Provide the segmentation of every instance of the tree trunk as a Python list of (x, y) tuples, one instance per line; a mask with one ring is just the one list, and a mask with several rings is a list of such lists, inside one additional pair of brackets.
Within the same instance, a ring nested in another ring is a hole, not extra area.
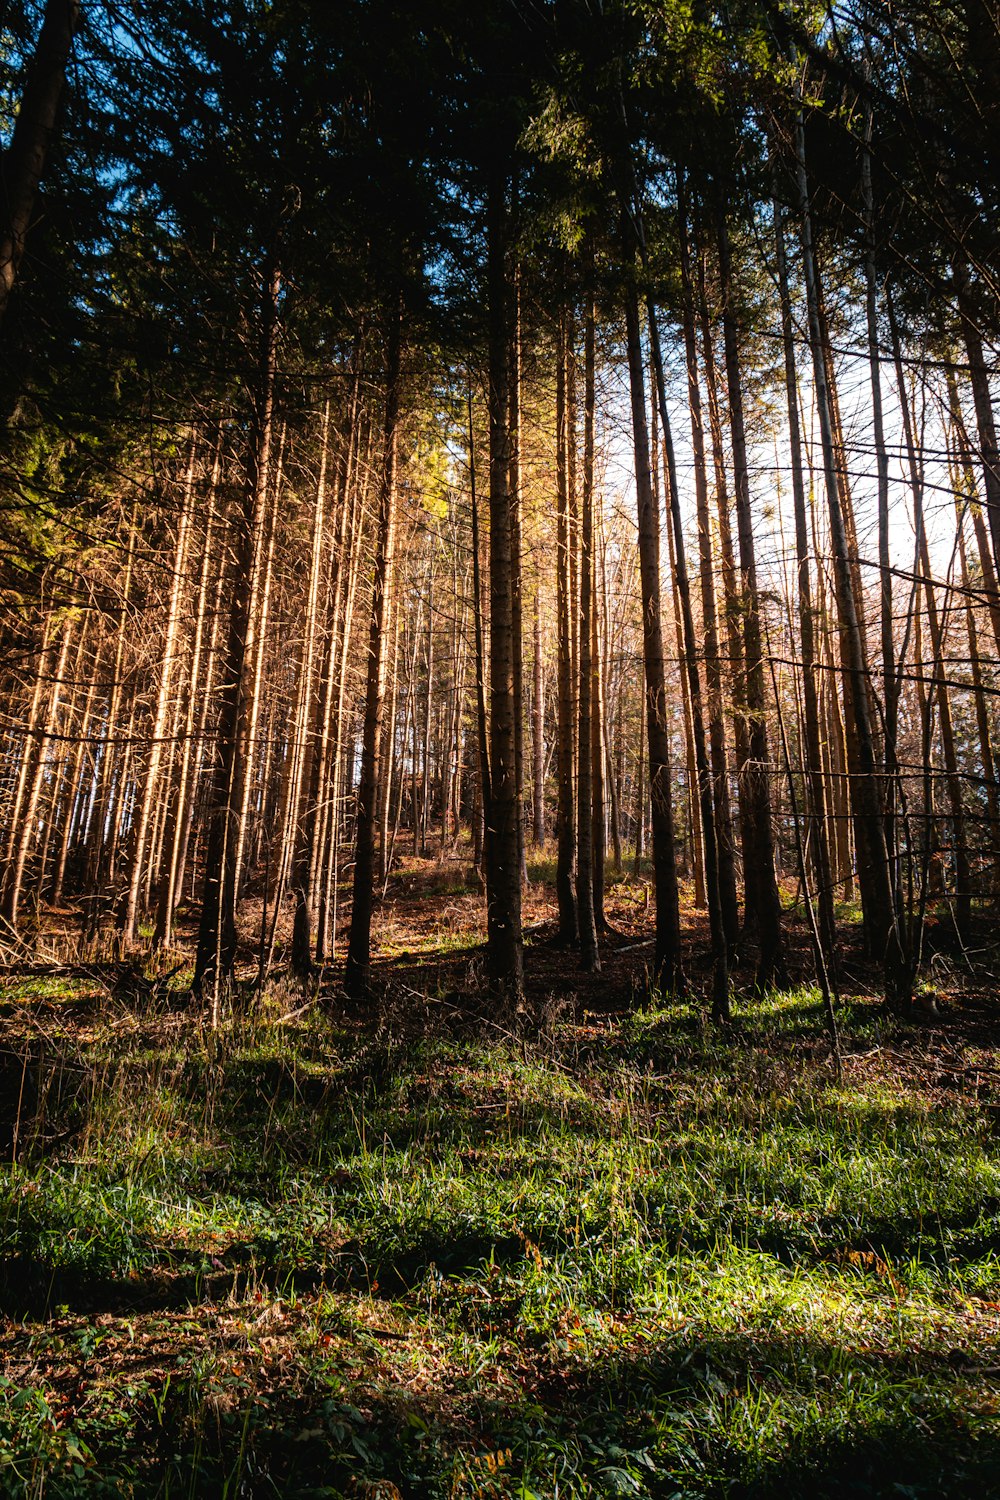
[[(61, 647), (55, 661), (49, 692), (42, 697), (45, 706), (34, 720), (34, 727), (29, 723), (23, 753), (26, 760), (23, 794), (17, 820), (11, 827), (0, 895), (0, 921), (13, 931), (17, 930), (21, 895), (26, 865), (33, 846), (37, 809), (43, 785), (46, 755), (58, 720), (69, 646), (72, 632), (67, 622), (63, 627)], [(41, 675), (51, 657), (48, 651), (44, 651), (38, 669)]]
[(819, 304), (819, 295), (804, 152), (804, 130), (800, 114), (796, 129), (796, 163), (803, 258), (814, 378), (831, 533), (836, 594), (846, 670), (844, 677), (845, 694), (850, 706), (859, 772), (852, 780), (852, 801), (874, 898), (864, 916), (873, 948), (883, 962), (888, 1003), (903, 1006), (909, 1003), (912, 981), (901, 922), (891, 879), (878, 777), (878, 765), (870, 716), (866, 662), (854, 584), (847, 527), (842, 504)]
[(521, 333), (519, 276), (515, 273), (513, 293), (514, 306), (512, 318), (509, 427), (510, 435), (511, 552), (513, 585), (513, 646), (515, 750), (519, 868), (521, 883), (527, 885), (527, 875), (523, 796), (524, 780), (523, 603), (521, 552)]
[(313, 517), (313, 530), (301, 670), (302, 681), (300, 731), (304, 740), (299, 778), (301, 796), (291, 798), (294, 810), (291, 887), (294, 904), (293, 932), (290, 959), (291, 972), (303, 980), (308, 979), (312, 971), (311, 920), (311, 885), (319, 793), (323, 768), (322, 757), (329, 673), (317, 674), (314, 669), (319, 624), (318, 620), (325, 536), (327, 473), (329, 447), (330, 399), (325, 404), (322, 428), (320, 460)]
[(599, 625), (600, 603), (604, 596), (605, 555), (603, 525), (595, 529), (595, 544), (594, 567), (600, 559), (601, 586), (597, 587), (597, 573), (593, 575), (593, 586), (591, 629), (591, 753), (593, 871), (593, 901), (595, 924), (598, 934), (609, 932), (609, 928), (604, 909), (605, 892), (606, 818), (604, 783), (605, 747), (604, 720), (603, 655), (602, 635)]
[[(742, 787), (749, 751), (744, 652), (741, 634), (741, 607), (732, 537), (728, 486), (715, 352), (705, 286), (705, 264), (702, 256), (698, 263), (698, 294), (707, 399), (715, 481), (726, 639), (733, 718), (735, 761), (738, 786)], [(756, 925), (756, 884), (744, 878), (744, 928), (751, 931)], [(741, 795), (739, 801), (740, 846), (745, 872), (748, 861), (749, 833)]]
[(828, 810), (823, 765), (815, 638), (815, 617), (811, 585), (809, 536), (803, 470), (802, 447), (791, 300), (789, 291), (783, 221), (778, 201), (774, 205), (777, 274), (781, 313), (795, 533), (797, 590), (804, 715), (804, 770), (808, 793), (806, 812), (808, 833), (804, 847), (810, 851), (818, 913), (817, 933), (828, 969), (835, 970), (837, 950), (832, 875), (828, 836)]
[(541, 609), (541, 578), (536, 576), (534, 604), (534, 642), (532, 705), (532, 745), (533, 841), (535, 848), (541, 850), (545, 843), (544, 741), (544, 680), (542, 650)]
[(247, 668), (252, 659), (251, 613), (268, 490), (273, 421), (280, 272), (275, 264), (266, 277), (260, 374), (252, 424), (249, 461), (241, 507), (235, 519), (228, 642), (220, 687), (216, 772), (209, 813), (204, 889), (193, 990), (200, 995), (209, 981), (213, 989), (213, 1015), (218, 1005), (219, 987), (231, 979), (236, 957), (237, 937), (235, 921), (237, 886), (238, 813), (245, 744), (244, 729), (248, 693)]
[(699, 545), (699, 565), (708, 705), (708, 721), (714, 817), (716, 834), (719, 893), (723, 928), (730, 950), (737, 941), (739, 923), (734, 840), (728, 777), (722, 674), (719, 652), (718, 623), (709, 513), (705, 441), (687, 228), (682, 206), (680, 224), (680, 266), (682, 282), (682, 313), (685, 348)]
[(958, 519), (958, 533), (961, 568), (961, 579), (964, 596), (967, 635), (980, 755), (989, 822), (988, 844), (993, 868), (993, 889), (995, 895), (1000, 894), (1000, 785), (997, 778), (997, 763), (992, 741), (992, 734), (983, 683), (977, 628), (970, 589), (963, 524), (961, 513)]
[[(704, 864), (705, 899), (708, 907), (713, 959), (713, 1017), (721, 1022), (729, 1019), (728, 946), (725, 929), (719, 873), (719, 845), (712, 788), (712, 773), (706, 744), (701, 682), (697, 659), (697, 643), (692, 606), (674, 449), (667, 405), (661, 346), (655, 309), (650, 296), (647, 307), (656, 388), (666, 460), (667, 497), (673, 555), (675, 591), (680, 617), (678, 644), (687, 691), (687, 727), (689, 731), (689, 780), (693, 770), (697, 791), (697, 813), (692, 820), (701, 833), (700, 854)], [(696, 840), (695, 857), (700, 853)]]
[(40, 33), (20, 104), (10, 145), (0, 161), (0, 319), (2, 323), (24, 254), (36, 198), (56, 124), (58, 108), (65, 81), (66, 68), (80, 14), (79, 0), (47, 0)]
[(174, 668), (179, 652), (179, 618), (186, 568), (193, 507), (196, 439), (192, 436), (173, 560), (171, 589), (164, 635), (157, 698), (152, 724), (148, 759), (142, 797), (129, 852), (129, 882), (120, 925), (124, 944), (131, 944), (134, 939), (141, 883), (145, 870), (149, 829), (155, 801), (160, 791), (159, 779)]
[(656, 905), (656, 934), (652, 981), (653, 987), (664, 992), (681, 992), (684, 986), (680, 942), (679, 897), (675, 859), (673, 810), (671, 805), (669, 755), (666, 719), (666, 696), (660, 599), (659, 528), (652, 488), (638, 292), (630, 277), (625, 289), (626, 328), (636, 480), (647, 739), (652, 809), (653, 874)]
[(785, 979), (780, 904), (775, 869), (765, 683), (755, 551), (736, 318), (732, 292), (729, 241), (724, 208), (718, 217), (719, 263), (723, 310), (723, 331), (729, 401), (738, 536), (739, 542), (748, 725), (748, 757), (744, 772), (744, 796), (751, 865), (744, 870), (744, 878), (756, 887), (756, 914), (759, 955), (754, 987), (759, 991)]
[(209, 590), (215, 517), (215, 499), (219, 475), (221, 436), (214, 455), (207, 504), (207, 516), (196, 596), (194, 625), (179, 722), (181, 738), (178, 772), (172, 783), (164, 836), (165, 868), (158, 892), (154, 947), (168, 947), (172, 940), (173, 919), (182, 874), (180, 861), (185, 811), (189, 797), (192, 763), (195, 753), (196, 710), (200, 693), (208, 694), (208, 683), (202, 684), (201, 673)]
[(979, 439), (979, 455), (983, 473), (985, 500), (989, 530), (993, 546), (993, 561), (996, 572), (1000, 575), (1000, 452), (998, 448), (997, 431), (982, 338), (972, 307), (967, 274), (964, 267), (957, 267), (955, 275), (957, 284), (961, 326), (969, 364), (969, 377), (972, 389)]
[(399, 416), (402, 300), (392, 314), (387, 338), (385, 410), (367, 670), (361, 765), (356, 805), (355, 862), (351, 924), (345, 968), (345, 989), (353, 998), (362, 998), (368, 991), (370, 980), (371, 935), (375, 873), (375, 835), (381, 769), (379, 763), (385, 679), (386, 641), (394, 556), (395, 522), (395, 479), (398, 420)]
[(560, 316), (557, 350), (557, 622), (558, 626), (557, 769), (558, 778), (556, 890), (559, 916), (559, 939), (569, 946), (578, 942), (579, 930), (575, 880), (577, 851), (574, 781), (574, 730), (572, 621), (574, 596), (572, 587), (569, 455), (574, 440), (567, 388), (568, 351), (564, 316)]
[[(321, 773), (320, 815), (317, 820), (314, 843), (312, 886), (318, 888), (315, 953), (317, 963), (333, 960), (336, 943), (337, 903), (337, 871), (343, 800), (345, 703), (356, 594), (362, 551), (360, 544), (361, 520), (367, 497), (367, 483), (360, 479), (363, 419), (360, 401), (364, 328), (358, 330), (353, 352), (354, 376), (346, 450), (339, 485), (339, 519), (332, 561), (335, 572), (332, 591), (333, 609), (326, 674)], [(372, 428), (369, 422), (364, 471), (369, 474)]]
[(594, 527), (593, 523), (596, 312), (592, 295), (588, 295), (585, 316), (584, 341), (584, 430), (580, 570), (578, 734), (579, 756), (577, 795), (578, 859), (576, 890), (582, 966), (585, 972), (596, 973), (600, 969), (594, 902), (592, 713), (593, 695), (593, 622), (595, 611), (594, 582)]
[(487, 264), (489, 319), (490, 530), (490, 699), (491, 703), (490, 798), (486, 843), (489, 976), (495, 993), (509, 1003), (519, 1004), (523, 990), (520, 855), (518, 828), (520, 804), (515, 750), (514, 619), (517, 588), (511, 542), (510, 445), (509, 439), (510, 325), (508, 305), (506, 184), (497, 176), (489, 184), (487, 211)]
[(245, 883), (251, 806), (254, 790), (265, 770), (267, 757), (261, 758), (260, 718), (263, 706), (266, 654), (274, 576), (275, 535), (282, 491), (287, 426), (283, 422), (277, 449), (277, 459), (268, 483), (269, 499), (265, 506), (262, 535), (258, 544), (260, 557), (253, 576), (248, 652), (252, 662), (247, 676), (244, 710), (241, 725), (242, 750), (237, 760), (234, 793), (236, 840), (234, 855), (233, 902), (237, 903)]
[(471, 381), (468, 390), (468, 435), (472, 546), (473, 607), (475, 652), (478, 761), (480, 797), (485, 825), (490, 826), (491, 779), (490, 774), (489, 729), (486, 701), (486, 673), (483, 620), (481, 569), (481, 543), (472, 406)]
[[(381, 741), (378, 762), (380, 769), (377, 803), (377, 881), (379, 888), (385, 888), (389, 872), (388, 861), (389, 823), (392, 785), (395, 759), (396, 725), (398, 706), (398, 676), (400, 621), (401, 614), (397, 589), (390, 587), (388, 601), (388, 617), (386, 628), (392, 642), (387, 664), (387, 699), (382, 716)], [(442, 812), (442, 853), (448, 834), (447, 808)]]
[(890, 305), (890, 316), (896, 372), (913, 503), (919, 569), (923, 578), (934, 673), (938, 681), (938, 713), (952, 830), (955, 865), (955, 906), (956, 926), (960, 937), (967, 940), (971, 925), (971, 877), (961, 779), (959, 770), (945, 656), (945, 628), (937, 607), (924, 516), (922, 466), (918, 458), (917, 441), (906, 383), (898, 329)]

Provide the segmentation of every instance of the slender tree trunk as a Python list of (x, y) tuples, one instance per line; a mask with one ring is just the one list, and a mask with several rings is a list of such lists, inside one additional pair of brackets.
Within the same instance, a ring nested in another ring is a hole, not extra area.
[(472, 568), (474, 631), (476, 666), (476, 696), (480, 800), (486, 826), (490, 824), (491, 777), (490, 772), (489, 727), (486, 702), (486, 674), (484, 642), (481, 572), (481, 544), (472, 407), (472, 391), (470, 382), (468, 393), (468, 430), (472, 541)]
[(802, 446), (791, 300), (789, 292), (782, 211), (776, 200), (774, 207), (777, 273), (781, 310), (786, 401), (787, 405), (795, 533), (798, 616), (802, 671), (804, 722), (805, 778), (808, 789), (806, 850), (810, 850), (818, 912), (818, 935), (824, 952), (826, 965), (835, 972), (837, 947), (833, 894), (833, 879), (829, 848), (826, 786), (823, 772), (822, 745), (815, 638), (815, 617), (812, 592), (808, 522), (803, 474)]
[[(359, 545), (366, 487), (359, 479), (363, 418), (360, 400), (364, 327), (357, 332), (352, 357), (354, 372), (347, 438), (338, 481), (338, 524), (331, 561), (333, 573), (331, 588), (332, 607), (324, 681), (324, 703), (318, 807), (313, 839), (311, 890), (317, 889), (315, 958), (318, 964), (333, 960), (336, 940), (337, 870), (343, 800), (345, 700), (356, 592), (362, 549)], [(370, 470), (370, 451), (364, 465), (366, 475)], [(371, 424), (368, 424), (368, 449), (371, 442)]]
[(880, 576), (880, 633), (882, 650), (884, 749), (886, 780), (886, 840), (890, 859), (895, 866), (895, 790), (898, 773), (897, 751), (898, 690), (895, 660), (892, 577), (889, 526), (889, 460), (885, 441), (877, 313), (877, 282), (875, 209), (872, 182), (872, 151), (873, 110), (869, 103), (865, 110), (864, 145), (862, 157), (862, 193), (864, 208), (865, 250), (864, 260), (869, 369), (872, 398), (872, 415), (877, 474), (878, 548)]
[(946, 371), (949, 409), (957, 467), (962, 479), (962, 489), (969, 497), (975, 537), (996, 651), (1000, 657), (1000, 591), (986, 527), (978, 501), (977, 490), (973, 468), (972, 451), (962, 412), (954, 369), (950, 365)]
[(145, 869), (150, 821), (160, 789), (159, 778), (174, 669), (179, 652), (180, 610), (186, 574), (188, 547), (193, 508), (196, 439), (192, 435), (173, 559), (172, 578), (155, 710), (152, 723), (149, 756), (139, 814), (134, 828), (129, 855), (129, 882), (120, 926), (124, 943), (131, 944), (134, 939), (141, 884)]
[(938, 680), (937, 698), (939, 724), (952, 829), (955, 864), (955, 913), (957, 930), (963, 939), (968, 937), (971, 924), (971, 878), (964, 807), (945, 657), (945, 631), (935, 597), (924, 515), (922, 466), (918, 458), (917, 440), (906, 382), (899, 336), (895, 318), (891, 316), (893, 346), (913, 504), (919, 566), (923, 579), (934, 672)]
[(964, 596), (966, 624), (982, 774), (989, 821), (989, 847), (993, 869), (993, 887), (995, 896), (1000, 895), (1000, 784), (997, 777), (997, 763), (983, 682), (977, 627), (970, 588), (962, 518), (960, 514), (958, 535), (960, 551), (961, 579)]
[(634, 849), (633, 874), (638, 877), (645, 852), (645, 802), (646, 786), (645, 763), (646, 717), (645, 696), (640, 698), (639, 713), (639, 726), (637, 760), (637, 766), (635, 780)]
[[(377, 805), (377, 884), (384, 889), (389, 875), (388, 863), (389, 821), (395, 757), (396, 725), (398, 705), (398, 679), (400, 614), (398, 594), (394, 588), (389, 589), (387, 630), (392, 642), (387, 665), (387, 702), (383, 711), (382, 737), (378, 761), (381, 771), (379, 781)], [(444, 845), (448, 832), (447, 810), (442, 814), (442, 833)]]
[(97, 693), (100, 664), (100, 649), (98, 645), (91, 659), (91, 674), (77, 730), (78, 743), (70, 759), (64, 820), (58, 855), (52, 880), (50, 898), (53, 905), (58, 906), (62, 899), (68, 856), (77, 821), (79, 805), (83, 796), (84, 767), (93, 717), (94, 704)]
[(213, 985), (213, 1014), (217, 1008), (219, 986), (231, 980), (238, 945), (235, 920), (236, 904), (239, 791), (243, 775), (244, 727), (247, 704), (247, 665), (252, 659), (251, 610), (260, 553), (270, 468), (281, 275), (276, 263), (266, 276), (262, 338), (262, 357), (251, 433), (249, 463), (242, 504), (235, 521), (228, 642), (220, 689), (215, 782), (210, 805), (203, 900), (193, 987), (195, 994), (203, 993), (207, 980)]
[(652, 981), (655, 988), (668, 992), (681, 992), (684, 983), (681, 958), (679, 906), (666, 717), (666, 694), (660, 600), (659, 528), (652, 488), (638, 294), (634, 283), (630, 278), (625, 290), (626, 327), (635, 458), (647, 738), (651, 792), (654, 889), (656, 900), (656, 937)]
[(559, 915), (559, 939), (568, 945), (578, 942), (579, 929), (575, 882), (577, 851), (574, 782), (574, 734), (572, 616), (574, 595), (572, 586), (569, 454), (574, 441), (567, 387), (568, 354), (565, 320), (561, 314), (558, 334), (556, 419), (557, 423), (557, 612), (558, 638), (557, 765), (558, 780), (556, 890)]
[[(37, 727), (27, 732), (23, 754), (27, 759), (25, 787), (17, 824), (12, 827), (8, 843), (10, 851), (5, 865), (0, 900), (0, 921), (15, 932), (18, 926), (19, 908), (26, 865), (33, 847), (37, 810), (43, 786), (47, 754), (58, 723), (68, 654), (72, 632), (67, 622), (63, 627), (61, 643), (44, 709), (35, 721)], [(43, 651), (40, 672), (51, 657)]]
[(540, 578), (536, 577), (533, 620), (534, 628), (533, 688), (532, 695), (532, 740), (533, 762), (532, 788), (533, 794), (533, 843), (538, 850), (544, 849), (545, 839), (544, 739), (544, 677), (542, 651), (541, 606), (541, 589)]
[(729, 240), (724, 208), (719, 212), (719, 263), (723, 309), (723, 331), (729, 401), (741, 577), (748, 723), (748, 758), (744, 771), (744, 801), (750, 837), (752, 868), (743, 870), (745, 881), (753, 880), (756, 887), (756, 918), (760, 950), (754, 987), (760, 991), (785, 978), (779, 893), (776, 880), (764, 671), (751, 496), (750, 491), (737, 330), (731, 279)]
[(713, 959), (713, 1017), (721, 1021), (729, 1020), (728, 947), (723, 912), (719, 870), (719, 846), (712, 787), (712, 774), (706, 742), (701, 682), (697, 658), (697, 643), (692, 606), (673, 442), (667, 406), (661, 346), (654, 304), (649, 298), (647, 308), (656, 387), (666, 460), (667, 499), (673, 555), (675, 590), (680, 619), (678, 646), (687, 692), (689, 743), (689, 776), (696, 783), (697, 797), (692, 796), (693, 825), (701, 832), (700, 851), (696, 841), (695, 856), (703, 861), (705, 898), (708, 907)]
[(664, 515), (669, 565), (674, 585), (671, 590), (673, 603), (675, 650), (681, 688), (681, 703), (685, 758), (686, 822), (690, 852), (690, 864), (694, 890), (694, 906), (700, 910), (707, 907), (705, 864), (704, 829), (700, 810), (697, 759), (695, 746), (694, 719), (686, 652), (680, 595), (676, 582), (677, 570), (676, 540), (674, 522), (668, 498)]
[(595, 925), (598, 935), (610, 931), (604, 910), (605, 892), (606, 820), (604, 781), (605, 746), (603, 700), (603, 648), (599, 625), (600, 603), (604, 595), (604, 579), (605, 557), (603, 530), (602, 525), (594, 530), (594, 568), (600, 559), (601, 583), (598, 588), (596, 572), (592, 574), (591, 643), (591, 740), (590, 746), (592, 797), (593, 899)]
[(495, 992), (510, 1003), (520, 1003), (523, 988), (523, 957), (521, 919), (521, 878), (518, 827), (520, 804), (515, 750), (514, 619), (517, 588), (511, 542), (510, 446), (509, 433), (510, 337), (506, 186), (502, 178), (495, 177), (489, 187), (487, 210), (487, 266), (489, 313), (490, 527), (490, 694), (491, 706), (490, 795), (486, 842), (489, 975)]
[(795, 783), (793, 775), (779, 687), (772, 654), (769, 647), (768, 657), (794, 833), (799, 877), (813, 945), (814, 953), (834, 1060), (836, 1082), (842, 1081), (842, 1063), (833, 992), (827, 964), (827, 954), (817, 921), (809, 879), (809, 872), (796, 799)]
[[(428, 585), (428, 626), (426, 656), (426, 691), (424, 705), (422, 757), (422, 776), (419, 853), (426, 856), (427, 834), (429, 813), (430, 787), (431, 724), (434, 660), (433, 602), (434, 598), (434, 577), (432, 569)], [(481, 640), (478, 644), (477, 665), (477, 686), (482, 684)], [(476, 609), (476, 627), (481, 631), (481, 611)]]
[[(738, 785), (742, 788), (749, 752), (745, 662), (741, 630), (742, 609), (731, 530), (730, 509), (715, 351), (706, 293), (704, 259), (700, 258), (698, 264), (698, 293), (707, 399), (715, 481), (726, 639), (733, 718), (735, 761)], [(749, 832), (741, 794), (739, 801), (740, 844), (744, 868), (744, 927), (749, 931), (756, 927), (756, 882), (746, 876)]]
[(723, 928), (729, 949), (736, 944), (739, 924), (734, 841), (728, 777), (722, 674), (719, 654), (718, 623), (709, 512), (705, 441), (687, 228), (682, 206), (680, 226), (680, 265), (682, 281), (682, 314), (685, 345), (699, 546), (699, 565), (708, 705), (708, 725), (720, 903)]
[(362, 754), (356, 809), (356, 841), (352, 915), (345, 970), (345, 989), (354, 999), (363, 997), (370, 985), (371, 940), (375, 871), (375, 834), (380, 776), (379, 755), (385, 685), (386, 640), (394, 557), (395, 521), (395, 474), (399, 410), (402, 303), (393, 312), (387, 338), (387, 362), (382, 467), (380, 479), (373, 589), (369, 638)]
[(51, 753), (48, 760), (47, 771), (37, 802), (34, 817), (39, 829), (40, 851), (35, 861), (34, 886), (36, 898), (40, 898), (45, 890), (50, 851), (60, 832), (66, 799), (71, 756), (69, 750), (79, 696), (86, 649), (91, 632), (91, 616), (83, 614), (76, 635), (76, 648), (71, 662), (64, 673), (57, 718), (53, 721)]
[[(210, 618), (208, 640), (205, 652), (205, 665), (192, 750), (194, 765), (187, 795), (179, 815), (180, 826), (176, 881), (177, 896), (179, 901), (192, 844), (191, 837), (199, 804), (205, 801), (202, 791), (202, 783), (207, 777), (210, 768), (206, 766), (205, 747), (207, 743), (210, 716), (218, 710), (217, 702), (220, 676), (224, 664), (220, 662), (219, 643), (222, 626), (222, 603), (226, 577), (224, 558), (221, 551), (212, 560), (218, 571), (209, 607)], [(221, 514), (224, 537), (225, 506)]]
[(510, 435), (511, 553), (513, 581), (513, 648), (517, 821), (520, 877), (523, 885), (527, 885), (527, 874), (523, 798), (524, 774), (523, 606), (521, 548), (521, 350), (520, 285), (519, 277), (515, 271), (512, 320), (509, 423)]
[(165, 833), (166, 866), (158, 894), (154, 947), (169, 946), (172, 940), (173, 919), (182, 876), (181, 863), (185, 809), (188, 801), (193, 760), (196, 752), (195, 739), (196, 718), (199, 692), (208, 696), (208, 683), (201, 683), (201, 669), (209, 595), (209, 584), (215, 516), (215, 500), (219, 475), (221, 438), (214, 456), (208, 496), (207, 516), (197, 590), (194, 625), (180, 719), (182, 740), (177, 774), (172, 786)]
[[(705, 909), (706, 901), (703, 832), (698, 804), (698, 783), (689, 677), (687, 671), (680, 594), (677, 582), (677, 565), (673, 515), (670, 499), (669, 465), (672, 460), (672, 439), (668, 422), (664, 430), (662, 461), (667, 498), (663, 513), (667, 543), (668, 569), (673, 620), (672, 643), (672, 660), (676, 662), (681, 684), (681, 706), (685, 759), (685, 869), (693, 878), (695, 907)], [(658, 386), (654, 356), (651, 360), (650, 379), (651, 383), (650, 422), (653, 494), (658, 518), (661, 514), (659, 489), (660, 455)], [(651, 330), (657, 327), (652, 300), (647, 298), (647, 321)]]
[(963, 267), (957, 267), (955, 275), (957, 284), (961, 327), (966, 349), (979, 437), (979, 456), (983, 472), (985, 502), (995, 570), (1000, 575), (1000, 449), (998, 445), (996, 423), (981, 333), (972, 307), (967, 273)]
[(318, 619), (325, 536), (327, 473), (330, 438), (330, 403), (327, 399), (323, 415), (320, 460), (313, 517), (313, 530), (301, 671), (301, 732), (304, 739), (299, 780), (303, 795), (291, 799), (295, 810), (291, 878), (294, 912), (290, 964), (293, 973), (302, 980), (308, 979), (312, 971), (311, 924), (311, 881), (319, 795), (322, 773), (322, 754), (327, 705), (324, 690), (329, 683), (329, 673), (315, 673), (314, 662), (317, 650)]
[(800, 116), (796, 129), (797, 174), (802, 243), (817, 412), (820, 427), (838, 609), (845, 662), (844, 689), (850, 703), (859, 772), (852, 780), (852, 797), (874, 899), (865, 915), (872, 946), (883, 961), (887, 999), (896, 1006), (908, 1004), (912, 980), (891, 878), (879, 786), (877, 758), (870, 717), (866, 662), (855, 591), (847, 527), (842, 503), (820, 314), (818, 281), (813, 248), (812, 223), (804, 154), (804, 132)]
[(129, 618), (133, 572), (139, 532), (137, 508), (133, 508), (128, 528), (127, 557), (116, 640), (115, 654), (105, 716), (105, 733), (98, 771), (93, 822), (95, 834), (87, 864), (86, 884), (95, 892), (101, 884), (105, 866), (104, 858), (108, 843), (109, 825), (114, 797), (115, 769), (120, 763), (119, 746), (116, 742), (122, 695), (122, 675), (126, 637)]
[(50, 850), (60, 839), (67, 802), (72, 753), (69, 748), (73, 738), (86, 650), (92, 630), (90, 614), (83, 614), (75, 638), (75, 650), (65, 672), (58, 719), (53, 727), (53, 741), (46, 774), (36, 807), (35, 818), (38, 828), (40, 848), (35, 864), (34, 887), (38, 898), (46, 892)]
[(263, 702), (265, 665), (274, 571), (275, 534), (282, 489), (287, 426), (282, 423), (273, 472), (269, 457), (261, 535), (257, 543), (257, 561), (252, 574), (247, 654), (251, 664), (246, 677), (240, 728), (241, 746), (235, 762), (233, 795), (235, 838), (232, 855), (231, 899), (233, 908), (230, 920), (234, 929), (236, 909), (245, 880), (246, 854), (254, 787), (261, 770), (259, 727)]
[(596, 365), (596, 313), (592, 294), (587, 297), (584, 334), (584, 439), (582, 485), (582, 512), (579, 632), (579, 687), (577, 807), (578, 857), (576, 890), (582, 966), (588, 974), (600, 969), (594, 903), (592, 712), (593, 696), (593, 621), (595, 612), (593, 494), (594, 486), (594, 424)]
[(5, 894), (14, 858), (25, 831), (24, 808), (34, 767), (36, 746), (41, 727), (41, 721), (47, 701), (46, 692), (50, 685), (49, 675), (53, 662), (55, 629), (51, 610), (42, 619), (42, 636), (31, 699), (25, 718), (24, 734), (19, 751), (17, 779), (7, 819), (5, 844), (3, 856), (3, 878), (0, 882), (0, 913), (2, 913)]

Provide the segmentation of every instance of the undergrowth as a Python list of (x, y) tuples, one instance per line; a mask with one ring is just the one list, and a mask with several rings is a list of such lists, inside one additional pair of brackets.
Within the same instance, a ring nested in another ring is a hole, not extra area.
[(291, 1013), (282, 993), (210, 1034), (176, 1003), (127, 1014), (101, 997), (54, 985), (7, 990), (2, 1011), (9, 1031), (43, 1029), (34, 1135), (3, 1179), (0, 1218), (3, 1374), (0, 1384), (0, 1489), (14, 1496), (636, 1496), (659, 1497), (982, 1496), (999, 1492), (1000, 1183), (989, 1056), (952, 1047), (947, 1066), (899, 1037), (874, 1004), (844, 1010), (845, 1083), (832, 1081), (817, 994), (805, 989), (745, 1007), (739, 1030), (721, 1037), (685, 1006), (555, 1020), (540, 1043), (498, 1026), (358, 1024), (316, 1008)]

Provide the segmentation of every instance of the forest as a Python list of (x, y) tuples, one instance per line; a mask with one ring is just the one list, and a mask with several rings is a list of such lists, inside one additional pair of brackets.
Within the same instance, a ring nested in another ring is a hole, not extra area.
[(1000, 1496), (1000, 1012), (1000, 7), (979, 0), (4, 0), (0, 34), (0, 1494), (21, 1497), (644, 1497), (667, 1500)]

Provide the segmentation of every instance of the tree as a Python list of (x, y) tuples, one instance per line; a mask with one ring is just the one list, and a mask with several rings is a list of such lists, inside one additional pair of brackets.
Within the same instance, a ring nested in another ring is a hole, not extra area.
[(47, 0), (35, 51), (30, 64), (10, 145), (0, 159), (0, 326), (25, 253), (39, 186), (43, 175), (52, 136), (56, 130), (59, 105), (64, 86), (67, 65), (80, 15), (79, 0)]

